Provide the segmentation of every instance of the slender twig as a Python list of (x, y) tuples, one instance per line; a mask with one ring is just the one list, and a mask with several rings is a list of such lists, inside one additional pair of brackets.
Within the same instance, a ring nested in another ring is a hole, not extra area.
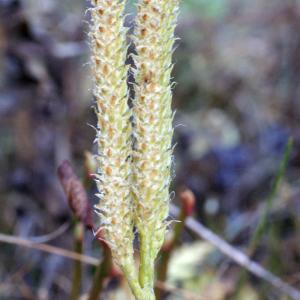
[(66, 232), (70, 227), (70, 222), (65, 222), (65, 223), (55, 230), (54, 231), (44, 235), (32, 237), (32, 238), (29, 237), (28, 239), (33, 242), (36, 243), (46, 243), (51, 241), (57, 238)]
[[(286, 283), (269, 271), (265, 269), (260, 265), (252, 260), (245, 254), (239, 250), (227, 243), (227, 242), (211, 231), (202, 224), (198, 222), (193, 218), (189, 217), (186, 221), (186, 227), (195, 233), (199, 237), (207, 241), (214, 246), (224, 254), (228, 257), (247, 270), (258, 277), (264, 280), (283, 293), (295, 300), (300, 300), (300, 291)], [(179, 214), (179, 209), (175, 206), (171, 204), (170, 212), (175, 216)]]
[(46, 244), (40, 243), (42, 244), (38, 244), (23, 238), (18, 237), (9, 235), (3, 234), (0, 233), (0, 242), (2, 242), (21, 246), (46, 252), (57, 255), (65, 257), (73, 260), (77, 260), (90, 265), (98, 266), (99, 262), (99, 260), (93, 257), (76, 253), (72, 251), (60, 248)]

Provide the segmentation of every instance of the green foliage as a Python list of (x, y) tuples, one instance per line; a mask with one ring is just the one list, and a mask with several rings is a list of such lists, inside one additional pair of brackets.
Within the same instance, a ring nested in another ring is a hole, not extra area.
[(207, 17), (211, 17), (215, 18), (222, 17), (226, 12), (228, 5), (228, 0), (185, 0), (187, 1), (182, 1), (182, 4), (183, 12), (194, 13), (192, 14), (197, 14), (197, 16)]

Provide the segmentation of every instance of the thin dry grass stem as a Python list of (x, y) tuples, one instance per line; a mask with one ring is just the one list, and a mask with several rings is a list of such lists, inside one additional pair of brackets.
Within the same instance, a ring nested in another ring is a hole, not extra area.
[[(231, 245), (224, 240), (220, 237), (211, 231), (202, 224), (196, 221), (194, 218), (188, 217), (186, 221), (186, 227), (196, 234), (198, 237), (207, 241), (218, 249), (224, 254), (235, 262), (242, 267), (247, 270), (254, 275), (263, 280), (267, 282), (278, 290), (282, 293), (287, 295), (295, 300), (300, 300), (300, 291), (293, 287), (276, 276), (269, 271), (265, 269), (259, 264), (253, 261), (245, 254), (241, 251)], [(177, 216), (180, 211), (176, 206), (172, 205), (170, 210), (172, 215)]]
[(90, 256), (83, 255), (72, 251), (53, 246), (41, 243), (42, 244), (34, 243), (36, 242), (31, 242), (30, 240), (18, 237), (4, 234), (0, 234), (0, 241), (5, 243), (17, 245), (25, 247), (42, 251), (61, 256), (71, 259), (79, 261), (96, 266), (99, 264), (99, 260)]

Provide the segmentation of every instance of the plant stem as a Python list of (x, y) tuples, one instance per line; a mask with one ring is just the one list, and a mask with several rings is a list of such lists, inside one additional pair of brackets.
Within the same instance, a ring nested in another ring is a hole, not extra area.
[(139, 283), (139, 282), (135, 276), (132, 275), (135, 273), (134, 266), (130, 265), (128, 265), (123, 268), (123, 270), (124, 274), (127, 279), (129, 285), (134, 296), (136, 300), (155, 300), (154, 294), (152, 290), (153, 289), (146, 288), (142, 288)]
[(139, 279), (140, 285), (142, 289), (147, 289), (151, 288), (152, 289), (154, 281), (154, 262), (151, 256), (151, 235), (140, 231), (140, 262), (139, 275)]
[[(73, 300), (78, 300), (80, 296), (82, 269), (81, 262), (79, 261), (74, 261), (74, 266), (72, 282), (71, 294), (70, 299)], [(74, 236), (75, 240), (74, 247), (74, 251), (78, 253), (78, 254), (82, 254), (83, 246), (84, 229), (84, 225), (80, 222), (76, 220), (74, 231)]]
[(98, 300), (103, 288), (103, 284), (105, 279), (109, 274), (112, 268), (112, 259), (111, 252), (108, 246), (104, 243), (102, 243), (103, 254), (103, 258), (97, 268), (94, 276), (92, 285), (87, 300)]
[(284, 178), (285, 172), (287, 168), (293, 144), (293, 139), (289, 138), (287, 143), (285, 147), (283, 156), (280, 162), (280, 165), (275, 178), (274, 183), (273, 181), (271, 192), (266, 201), (266, 204), (264, 208), (263, 213), (256, 228), (253, 236), (250, 242), (249, 250), (248, 251), (250, 256), (252, 256), (256, 249), (264, 234), (267, 230), (267, 219), (269, 215), (273, 205), (274, 200), (278, 194), (282, 181)]
[[(163, 249), (161, 252), (160, 258), (160, 262), (157, 273), (157, 278), (159, 282), (165, 282), (167, 278), (167, 274), (170, 258), (171, 258), (172, 250), (168, 249)], [(161, 299), (163, 294), (164, 294), (164, 291), (157, 287), (155, 289), (155, 294), (157, 299)]]
[[(250, 258), (253, 256), (264, 234), (268, 232), (267, 225), (267, 218), (271, 211), (273, 204), (275, 198), (276, 198), (287, 168), (293, 144), (293, 139), (289, 138), (287, 143), (285, 147), (283, 156), (280, 162), (280, 165), (274, 180), (272, 187), (271, 192), (266, 201), (266, 204), (257, 226), (256, 225), (255, 231), (250, 241), (248, 249), (248, 254)], [(240, 274), (236, 284), (236, 288), (234, 293), (230, 299), (235, 300), (239, 297), (239, 293), (241, 289), (244, 285), (247, 279), (248, 274), (245, 269), (240, 271)]]
[[(166, 241), (161, 250), (160, 261), (160, 265), (159, 263), (156, 275), (157, 273), (157, 278), (159, 282), (165, 282), (167, 278), (167, 273), (171, 256), (174, 250), (178, 244), (179, 243), (179, 239), (184, 228), (186, 219), (189, 216), (185, 213), (183, 208), (181, 208), (181, 211), (179, 216), (178, 217), (179, 222), (175, 223), (173, 229), (172, 235), (169, 240)], [(163, 295), (164, 294), (162, 290), (158, 288), (155, 289), (155, 294), (157, 299), (161, 299)]]

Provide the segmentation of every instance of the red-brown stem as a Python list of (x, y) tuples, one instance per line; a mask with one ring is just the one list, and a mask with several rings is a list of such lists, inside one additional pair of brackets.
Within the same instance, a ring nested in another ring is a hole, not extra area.
[[(157, 280), (161, 282), (165, 282), (167, 278), (167, 274), (169, 263), (172, 253), (176, 247), (179, 243), (180, 237), (184, 228), (186, 219), (193, 213), (195, 205), (195, 197), (193, 193), (189, 190), (184, 190), (180, 195), (181, 209), (180, 213), (178, 217), (178, 222), (176, 222), (173, 228), (172, 234), (170, 238), (166, 240), (161, 250), (160, 261), (157, 271)], [(163, 291), (157, 287), (155, 290), (156, 298), (159, 300), (163, 295)]]

